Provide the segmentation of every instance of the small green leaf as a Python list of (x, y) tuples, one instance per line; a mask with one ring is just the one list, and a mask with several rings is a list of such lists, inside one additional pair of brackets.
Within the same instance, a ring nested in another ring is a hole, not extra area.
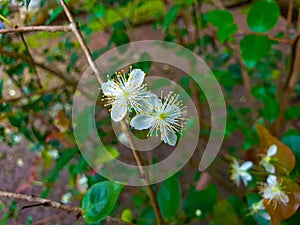
[(274, 122), (275, 120), (278, 116), (280, 112), (280, 107), (279, 103), (276, 99), (270, 98), (269, 98), (265, 100), (264, 103), (263, 113), (266, 118), (271, 122)]
[(155, 214), (152, 208), (148, 208), (144, 210), (140, 215), (138, 219), (138, 225), (151, 225), (155, 224), (155, 220), (156, 220)]
[(166, 15), (164, 19), (163, 26), (166, 31), (169, 28), (170, 24), (174, 22), (178, 14), (180, 9), (180, 5), (174, 5)]
[(281, 139), (283, 143), (290, 147), (291, 149), (294, 153), (296, 157), (296, 169), (299, 170), (300, 170), (300, 132), (299, 132), (295, 130), (288, 130)]
[(278, 20), (280, 16), (280, 8), (276, 1), (270, 0), (262, 0), (253, 5), (253, 6), (250, 10), (247, 17), (247, 22), (250, 29), (254, 32), (266, 32), (270, 30), (276, 25)]
[(229, 11), (225, 10), (210, 10), (208, 16), (208, 22), (210, 22), (210, 23), (218, 28), (217, 35), (219, 39), (222, 43), (227, 40), (231, 38), (231, 37), (238, 29), (238, 25), (234, 23), (234, 18), (232, 14)]
[(270, 39), (266, 36), (252, 34), (246, 36), (241, 40), (240, 45), (241, 53), (242, 57), (245, 62), (249, 67), (253, 67), (257, 61), (264, 57), (270, 51), (271, 47), (271, 43)]
[(29, 3), (30, 5), (31, 0), (24, 0), (25, 6), (28, 10)]
[(124, 186), (110, 181), (104, 181), (96, 184), (91, 187), (86, 194), (82, 202), (83, 216), (86, 223), (98, 223), (100, 222), (111, 213), (114, 208), (116, 204), (120, 194)]
[(131, 210), (130, 209), (127, 209), (123, 210), (121, 217), (121, 220), (125, 222), (132, 223), (134, 219), (134, 216)]
[(0, 83), (0, 98), (2, 98), (3, 87), (4, 85), (4, 80), (1, 80)]
[(287, 119), (291, 119), (291, 120), (300, 118), (300, 105), (296, 105), (298, 106), (293, 106), (289, 107), (285, 113), (285, 118)]
[(92, 108), (86, 107), (78, 117), (76, 126), (75, 131), (76, 140), (81, 144), (83, 144), (88, 138), (92, 128), (93, 121), (92, 112)]
[(208, 16), (208, 22), (210, 22), (210, 23), (218, 28), (222, 28), (225, 24), (225, 26), (228, 25), (233, 24), (234, 20), (234, 18), (232, 14), (229, 11), (225, 10), (210, 10)]
[(159, 205), (164, 219), (170, 219), (175, 216), (179, 208), (181, 200), (181, 193), (180, 184), (178, 178), (174, 176), (168, 179), (169, 180), (164, 181), (160, 189), (159, 188), (158, 197), (157, 195)]

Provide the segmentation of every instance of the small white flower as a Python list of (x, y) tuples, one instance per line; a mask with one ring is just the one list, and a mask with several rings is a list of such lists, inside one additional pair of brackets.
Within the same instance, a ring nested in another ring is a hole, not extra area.
[(53, 149), (48, 152), (48, 153), (51, 157), (51, 158), (55, 160), (59, 158), (59, 151), (57, 149)]
[(267, 152), (267, 155), (264, 156), (260, 162), (266, 170), (267, 172), (271, 173), (275, 173), (275, 169), (274, 165), (271, 164), (271, 163), (273, 156), (275, 156), (277, 152), (277, 146), (273, 144), (273, 145), (270, 146)]
[(250, 209), (250, 214), (252, 215), (256, 214), (261, 216), (262, 217), (267, 220), (270, 220), (271, 218), (269, 214), (267, 212), (263, 204), (263, 200), (261, 200), (257, 202), (252, 204), (251, 208)]
[(145, 106), (142, 106), (143, 109), (141, 113), (137, 115), (131, 120), (130, 125), (134, 128), (138, 130), (150, 129), (148, 136), (152, 135), (153, 132), (156, 131), (156, 137), (160, 133), (161, 140), (170, 145), (175, 146), (177, 139), (176, 132), (182, 132), (185, 125), (183, 122), (186, 119), (182, 117), (184, 107), (178, 99), (179, 96), (170, 92), (163, 100), (159, 99), (156, 95), (152, 94), (152, 96), (148, 98), (148, 100), (144, 102)]
[(117, 81), (110, 80), (102, 84), (103, 95), (107, 97), (103, 99), (109, 100), (105, 106), (112, 105), (111, 112), (111, 117), (113, 121), (118, 122), (122, 120), (130, 109), (131, 108), (140, 113), (141, 109), (140, 107), (141, 103), (140, 102), (145, 100), (149, 93), (147, 89), (145, 84), (143, 84), (145, 74), (142, 70), (138, 69), (133, 69), (130, 73), (127, 80), (125, 73), (116, 73)]
[(61, 201), (63, 204), (70, 204), (71, 203), (71, 199), (72, 195), (69, 191), (68, 193), (66, 193), (62, 196)]
[(285, 188), (282, 184), (281, 182), (277, 182), (277, 177), (274, 175), (269, 175), (267, 179), (267, 183), (263, 183), (261, 187), (260, 188), (262, 195), (264, 199), (268, 199), (270, 203), (270, 201), (274, 201), (275, 205), (274, 206), (275, 209), (278, 201), (284, 204), (285, 206), (289, 201), (289, 199), (287, 195), (283, 190)]
[(241, 179), (243, 183), (246, 187), (248, 183), (248, 182), (252, 180), (252, 175), (247, 171), (252, 168), (253, 164), (251, 161), (247, 161), (240, 166), (239, 162), (234, 158), (233, 157), (233, 162), (231, 165), (231, 175), (230, 179), (234, 181), (234, 183), (238, 186), (240, 186), (240, 181)]
[(78, 183), (78, 188), (81, 193), (85, 193), (87, 191), (88, 187), (88, 178), (84, 175), (82, 175), (79, 180)]

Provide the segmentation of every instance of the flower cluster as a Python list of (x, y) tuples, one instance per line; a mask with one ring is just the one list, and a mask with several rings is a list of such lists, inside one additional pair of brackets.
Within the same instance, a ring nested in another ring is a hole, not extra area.
[(116, 73), (116, 79), (112, 79), (108, 78), (108, 81), (101, 85), (104, 96), (103, 100), (107, 102), (104, 106), (111, 106), (110, 113), (112, 120), (116, 122), (123, 120), (130, 111), (134, 110), (136, 114), (130, 121), (130, 126), (137, 130), (142, 130), (149, 129), (148, 136), (150, 136), (155, 132), (155, 136), (160, 136), (161, 140), (172, 146), (176, 146), (177, 137), (176, 133), (181, 133), (185, 126), (185, 119), (183, 115), (185, 107), (179, 99), (179, 95), (170, 91), (166, 97), (161, 96), (159, 97), (147, 90), (147, 85), (143, 83), (146, 74), (140, 69), (130, 69), (130, 73), (126, 74), (124, 71)]
[[(266, 200), (267, 204), (273, 203), (275, 209), (279, 203), (286, 205), (289, 201), (289, 197), (285, 191), (285, 187), (282, 182), (275, 174), (276, 171), (273, 163), (277, 161), (276, 156), (278, 150), (276, 145), (274, 144), (268, 148), (266, 155), (264, 155), (259, 163), (265, 170), (269, 174), (266, 179), (266, 182), (259, 184), (259, 189), (262, 199), (264, 199), (252, 205), (250, 209), (250, 214), (260, 214), (264, 219), (270, 220), (270, 217), (265, 210), (263, 203), (264, 200)], [(241, 182), (246, 186), (247, 186), (249, 182), (253, 179), (251, 174), (249, 171), (254, 165), (252, 161), (247, 161), (240, 165), (241, 164), (233, 157), (231, 167), (231, 175), (230, 177), (234, 182), (239, 187)]]

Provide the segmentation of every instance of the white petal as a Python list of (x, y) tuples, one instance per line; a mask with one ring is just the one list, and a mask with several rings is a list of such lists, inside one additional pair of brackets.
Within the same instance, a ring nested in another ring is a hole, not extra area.
[(246, 187), (248, 183), (249, 180), (250, 182), (252, 180), (252, 176), (248, 173), (243, 173), (241, 177), (242, 177), (243, 182)]
[(266, 212), (264, 211), (260, 211), (262, 212), (257, 213), (266, 220), (270, 220), (271, 219), (270, 215)]
[(249, 169), (253, 166), (253, 162), (249, 161), (247, 161), (241, 165), (240, 170), (248, 170)]
[(122, 100), (124, 99), (121, 100), (117, 100), (115, 101), (113, 106), (111, 110), (111, 117), (113, 121), (118, 122), (122, 120), (126, 115), (127, 111), (127, 105), (126, 100)]
[(270, 175), (267, 177), (267, 181), (268, 185), (272, 186), (276, 186), (277, 184), (277, 179), (275, 175)]
[(142, 112), (149, 114), (153, 112), (155, 108), (159, 107), (161, 104), (161, 102), (159, 98), (154, 94), (149, 92), (145, 98), (145, 100), (143, 101), (139, 101), (140, 107)]
[(117, 84), (113, 81), (109, 81), (102, 84), (102, 90), (105, 96), (106, 95), (117, 95), (121, 93), (122, 91)]
[(171, 131), (170, 131), (164, 127), (161, 127), (161, 135), (165, 143), (169, 144), (171, 146), (175, 146), (176, 144), (177, 137), (175, 133)]
[(133, 69), (130, 74), (128, 80), (128, 81), (125, 85), (128, 87), (135, 88), (141, 86), (144, 80), (145, 74), (141, 69)]
[(280, 200), (283, 204), (287, 204), (289, 201), (289, 197), (284, 193), (282, 193)]
[(148, 115), (138, 114), (130, 121), (130, 125), (135, 129), (138, 130), (142, 130), (150, 128), (155, 122), (155, 118), (151, 116)]
[(275, 174), (275, 167), (271, 164), (265, 161), (262, 161), (263, 166), (265, 167), (266, 171), (273, 174), (274, 172)]
[(277, 152), (277, 146), (273, 144), (273, 145), (270, 146), (267, 152), (267, 156), (274, 156)]

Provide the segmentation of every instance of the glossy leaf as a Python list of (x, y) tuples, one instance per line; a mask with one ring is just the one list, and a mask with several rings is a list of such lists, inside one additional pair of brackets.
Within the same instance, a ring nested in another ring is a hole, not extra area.
[(83, 213), (83, 217), (86, 223), (98, 223), (100, 222), (111, 213), (114, 208), (116, 204), (120, 194), (124, 186), (110, 181), (104, 181), (93, 185), (88, 191), (84, 197), (82, 204)]
[(138, 225), (151, 225), (155, 224), (155, 220), (156, 220), (155, 214), (152, 208), (148, 208), (144, 210), (141, 214), (138, 219)]
[(275, 99), (271, 98), (267, 98), (264, 102), (263, 114), (267, 120), (268, 119), (270, 122), (274, 122), (279, 115), (280, 111), (280, 107), (279, 102)]
[(217, 199), (218, 191), (216, 186), (212, 184), (209, 184), (205, 189), (200, 191), (196, 191), (195, 189), (190, 189), (187, 194), (187, 195), (184, 199), (183, 205), (183, 209), (186, 214), (190, 216), (194, 216), (195, 215), (195, 211), (199, 209), (202, 211), (202, 216), (204, 217), (208, 215), (212, 210), (214, 205), (215, 204)]
[(253, 34), (251, 34), (246, 36), (241, 40), (240, 44), (240, 48), (242, 57), (245, 62), (249, 67), (253, 67), (257, 61), (267, 55), (271, 48), (271, 42), (267, 36), (260, 35), (260, 36)]
[(280, 16), (280, 10), (279, 5), (275, 2), (277, 1), (269, 0), (262, 0), (253, 5), (248, 14), (247, 18), (247, 22), (250, 29), (254, 32), (266, 32), (272, 29), (276, 24)]
[(263, 126), (259, 124), (255, 124), (259, 135), (260, 141), (260, 152), (265, 155), (267, 152), (269, 147), (274, 144), (277, 146), (277, 154), (273, 157), (278, 160), (278, 162), (274, 164), (276, 172), (285, 174), (290, 172), (294, 169), (295, 165), (295, 160), (296, 162), (295, 156), (290, 148), (286, 145), (281, 142), (275, 137)]
[(177, 177), (175, 176), (174, 176), (163, 182), (161, 188), (159, 189), (157, 197), (160, 208), (164, 219), (170, 219), (175, 216), (179, 208), (181, 200), (181, 190), (179, 181)]
[(232, 14), (229, 11), (225, 10), (210, 10), (208, 16), (208, 22), (210, 22), (210, 23), (218, 28), (217, 35), (220, 41), (223, 42), (231, 38), (231, 37), (238, 29), (238, 28), (237, 24), (234, 23), (234, 18)]
[(180, 5), (176, 5), (172, 6), (168, 13), (166, 15), (163, 22), (163, 26), (165, 30), (167, 30), (171, 24), (172, 23), (174, 22), (178, 14), (180, 9)]
[(282, 138), (282, 142), (291, 148), (294, 153), (296, 157), (296, 169), (299, 170), (300, 170), (300, 132), (294, 130), (290, 130), (286, 132)]

